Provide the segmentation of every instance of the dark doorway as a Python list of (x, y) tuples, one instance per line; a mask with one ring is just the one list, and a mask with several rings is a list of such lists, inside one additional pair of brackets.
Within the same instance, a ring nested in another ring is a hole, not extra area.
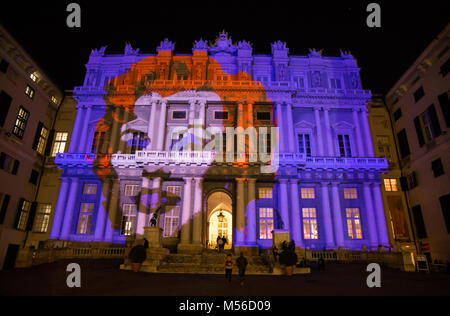
[(20, 246), (18, 245), (10, 244), (8, 247), (7, 253), (5, 259), (3, 267), (3, 270), (12, 270), (14, 267), (19, 250)]

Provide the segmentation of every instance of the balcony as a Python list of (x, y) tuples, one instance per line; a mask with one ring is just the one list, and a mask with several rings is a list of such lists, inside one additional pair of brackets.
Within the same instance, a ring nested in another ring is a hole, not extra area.
[[(228, 154), (220, 160), (217, 152), (182, 151), (180, 152), (152, 151), (142, 151), (135, 154), (115, 154), (110, 156), (110, 164), (116, 168), (141, 167), (148, 165), (196, 166), (231, 165), (234, 163), (245, 162), (250, 165), (268, 165), (269, 163), (261, 160), (262, 157), (257, 154)], [(271, 163), (272, 165), (277, 164), (283, 167), (290, 167), (314, 169), (371, 170), (388, 171), (389, 167), (387, 160), (384, 158), (351, 158), (329, 157), (306, 157), (305, 155), (296, 153), (283, 153), (273, 156)], [(95, 154), (58, 154), (54, 163), (61, 167), (92, 167), (97, 157)]]

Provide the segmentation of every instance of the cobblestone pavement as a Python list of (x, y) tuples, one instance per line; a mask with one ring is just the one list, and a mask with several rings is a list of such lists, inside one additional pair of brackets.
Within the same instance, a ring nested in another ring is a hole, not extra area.
[(0, 271), (0, 295), (46, 295), (95, 295), (132, 296), (136, 295), (153, 296), (288, 296), (349, 295), (450, 295), (450, 275), (434, 273), (430, 274), (406, 273), (382, 267), (382, 287), (378, 289), (369, 289), (366, 284), (368, 273), (364, 265), (348, 264), (327, 264), (325, 272), (314, 271), (309, 275), (297, 275), (292, 277), (280, 276), (248, 276), (245, 284), (242, 288), (236, 275), (231, 284), (227, 283), (222, 275), (179, 275), (136, 273), (119, 270), (120, 261), (88, 260), (73, 261), (81, 265), (82, 288), (78, 289), (70, 289), (65, 285), (68, 274), (65, 269), (70, 262), (61, 262), (33, 267), (29, 269), (18, 269), (10, 271)]

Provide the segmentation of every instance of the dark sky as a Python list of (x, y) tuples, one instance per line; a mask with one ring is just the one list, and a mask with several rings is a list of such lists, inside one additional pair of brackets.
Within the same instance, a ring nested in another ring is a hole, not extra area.
[[(68, 0), (45, 1), (26, 1), (14, 0), (9, 4), (1, 3), (0, 22), (12, 33), (56, 84), (63, 89), (69, 89), (82, 84), (86, 63), (92, 48), (108, 45), (107, 53), (123, 52), (125, 42), (130, 41), (134, 48), (140, 48), (141, 52), (154, 53), (161, 40), (167, 37), (176, 43), (176, 53), (190, 53), (195, 39), (213, 41), (222, 29), (226, 30), (235, 42), (245, 39), (253, 43), (254, 53), (270, 54), (270, 43), (279, 40), (287, 42), (291, 54), (307, 54), (309, 48), (324, 49), (324, 55), (338, 55), (340, 48), (351, 51), (357, 59), (362, 71), (363, 87), (377, 93), (386, 93), (428, 45), (444, 28), (449, 21), (450, 8), (445, 1), (393, 1), (367, 0), (353, 1), (271, 1), (271, 5), (263, 1), (222, 1), (212, 0), (208, 2), (186, 1), (181, 2), (148, 0), (106, 1), (95, 0), (85, 1)], [(80, 3), (82, 11), (82, 26), (79, 30), (66, 27), (66, 5), (72, 2)], [(366, 26), (366, 6), (372, 2), (380, 3), (382, 11), (382, 28), (371, 29)]]

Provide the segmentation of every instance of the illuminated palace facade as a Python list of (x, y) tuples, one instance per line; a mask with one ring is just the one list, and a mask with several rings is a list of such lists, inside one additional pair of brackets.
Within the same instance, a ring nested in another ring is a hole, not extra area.
[[(225, 236), (234, 250), (272, 248), (273, 229), (288, 231), (297, 248), (374, 250), (381, 246), (390, 247), (380, 185), (380, 174), (389, 169), (385, 159), (375, 158), (366, 108), (372, 93), (362, 90), (357, 62), (350, 54), (343, 53), (338, 57), (326, 57), (314, 49), (306, 56), (291, 56), (285, 43), (274, 42), (271, 55), (254, 55), (250, 44), (245, 41), (234, 44), (225, 32), (213, 43), (195, 41), (192, 55), (174, 55), (174, 44), (165, 39), (157, 49), (157, 54), (142, 54), (127, 44), (123, 55), (105, 55), (105, 48), (93, 50), (88, 63), (84, 85), (74, 89), (74, 97), (78, 102), (75, 124), (68, 153), (58, 154), (54, 162), (63, 170), (58, 201), (52, 224), (50, 239), (108, 244), (121, 244), (143, 236), (154, 214), (158, 214), (157, 226), (161, 228), (163, 246), (180, 253), (198, 253), (207, 248), (215, 248), (217, 236)], [(240, 130), (245, 130), (244, 136), (238, 136)]]

